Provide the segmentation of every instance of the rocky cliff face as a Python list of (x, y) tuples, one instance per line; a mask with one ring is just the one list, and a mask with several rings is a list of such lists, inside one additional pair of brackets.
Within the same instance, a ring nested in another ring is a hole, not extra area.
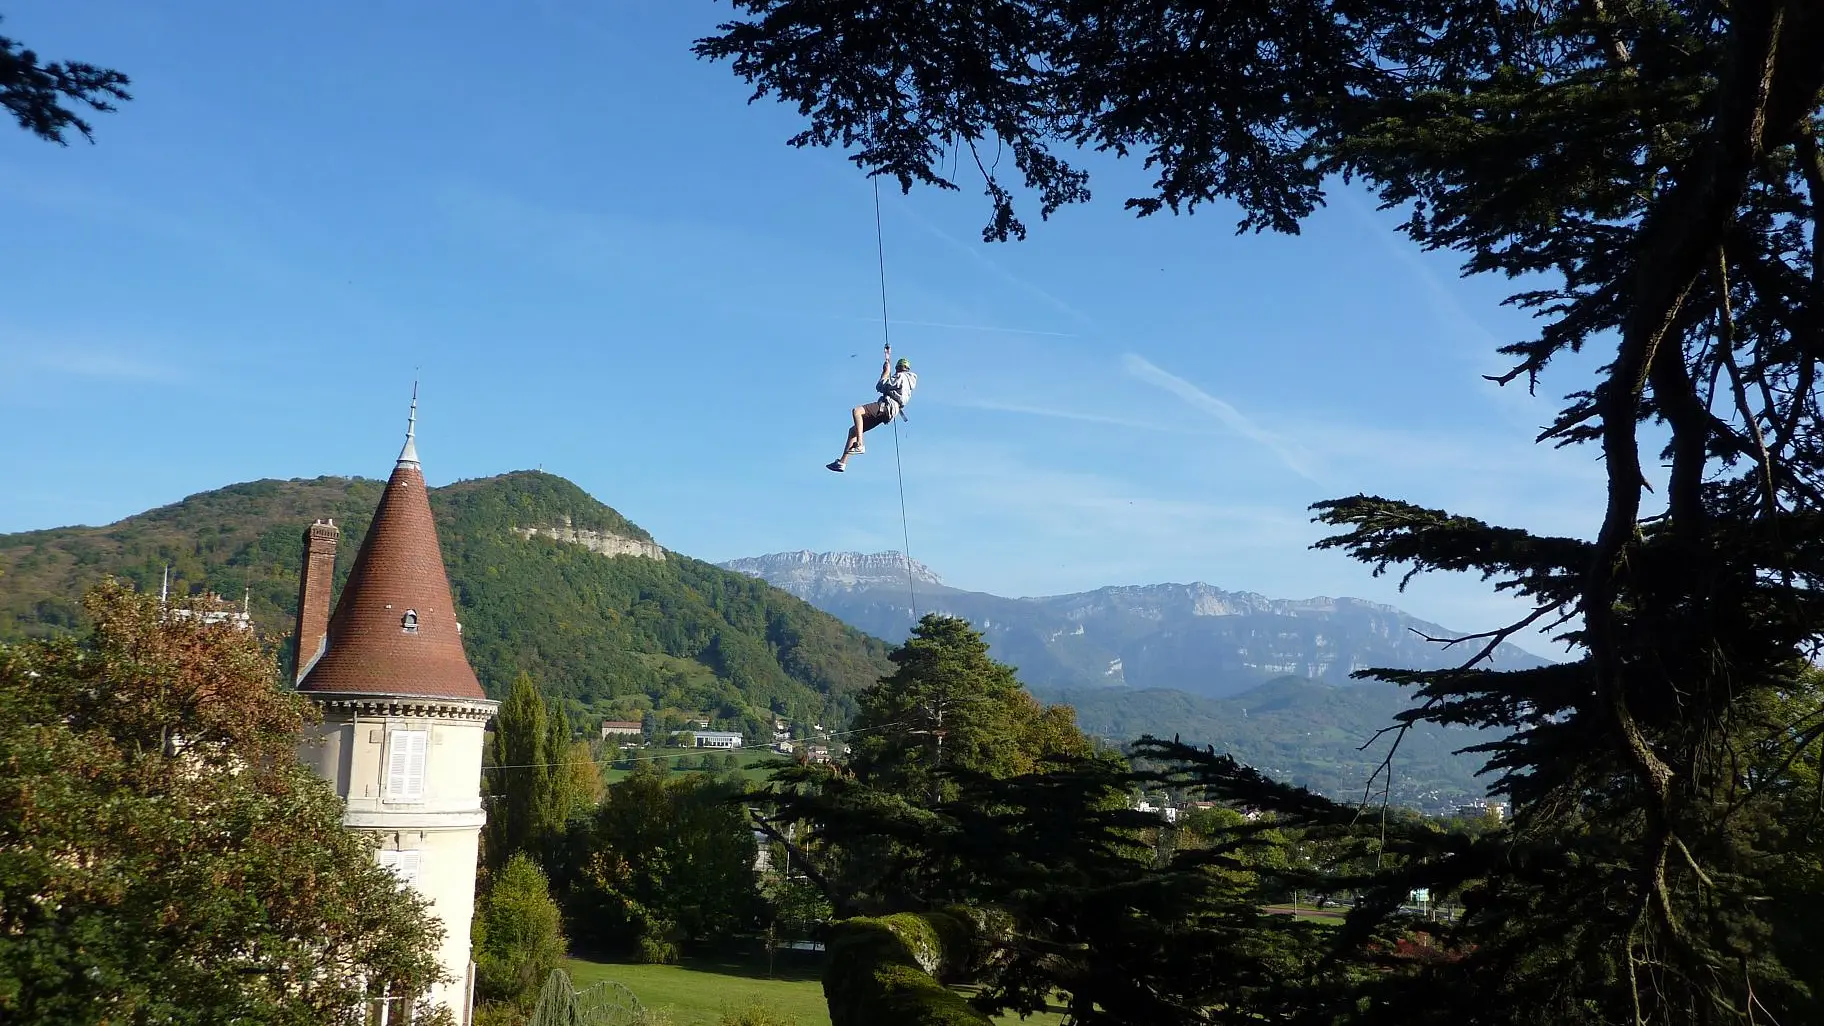
[(566, 516), (561, 526), (515, 527), (514, 532), (522, 537), (538, 536), (582, 546), (598, 553), (609, 556), (628, 555), (659, 560), (665, 559), (662, 547), (651, 541), (625, 537), (602, 531), (575, 528)]
[(874, 588), (906, 590), (908, 570), (916, 586), (942, 587), (942, 580), (926, 566), (897, 552), (866, 554), (852, 552), (822, 553), (800, 550), (734, 560), (721, 564), (722, 568), (755, 576), (808, 600), (813, 596), (830, 595)]
[[(987, 637), (996, 659), (1013, 664), (1029, 686), (1059, 688), (1122, 686), (1177, 689), (1214, 697), (1229, 696), (1283, 675), (1348, 685), (1352, 671), (1376, 667), (1430, 669), (1456, 664), (1457, 656), (1417, 636), (1457, 636), (1460, 632), (1413, 618), (1395, 607), (1351, 598), (1274, 599), (1251, 593), (1228, 592), (1203, 583), (1108, 587), (1085, 593), (1039, 598), (1009, 598), (948, 588), (924, 566), (913, 563), (919, 610), (965, 617)], [(732, 561), (726, 568), (754, 574), (869, 633), (890, 640), (904, 639), (914, 620), (902, 558), (896, 554), (817, 553), (801, 552)], [(1543, 661), (1510, 644), (1497, 649), (1494, 665), (1505, 669), (1536, 665)]]

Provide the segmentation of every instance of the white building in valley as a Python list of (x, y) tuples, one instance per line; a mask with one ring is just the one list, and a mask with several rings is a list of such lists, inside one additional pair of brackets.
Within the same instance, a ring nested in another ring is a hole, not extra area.
[(345, 826), (377, 838), (379, 861), (427, 898), (446, 931), (439, 958), (452, 981), (425, 996), (450, 1009), (458, 1026), (471, 1023), (474, 975), (469, 943), (479, 837), (485, 818), (479, 791), (485, 726), (495, 713), (467, 660), (415, 446), (415, 398), (406, 441), (332, 614), (330, 598), (338, 531), (332, 521), (319, 521), (306, 531), (296, 642), (297, 689), (318, 704), (324, 719), (301, 741), (300, 756), (345, 798)]

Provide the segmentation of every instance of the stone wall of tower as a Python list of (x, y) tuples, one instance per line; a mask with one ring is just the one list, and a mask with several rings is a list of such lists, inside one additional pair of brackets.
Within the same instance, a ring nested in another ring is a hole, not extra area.
[[(416, 891), (426, 898), (445, 932), (438, 958), (451, 981), (428, 996), (450, 1010), (459, 1026), (468, 1022), (471, 968), (470, 936), (480, 831), (485, 819), (479, 792), (485, 726), (495, 711), (495, 703), (483, 701), (314, 696), (322, 710), (323, 720), (308, 730), (299, 756), (345, 800), (344, 826), (374, 838), (377, 858), (403, 868)], [(398, 795), (393, 751), (406, 734), (424, 735), (423, 761), (416, 771), (423, 782), (417, 790)]]

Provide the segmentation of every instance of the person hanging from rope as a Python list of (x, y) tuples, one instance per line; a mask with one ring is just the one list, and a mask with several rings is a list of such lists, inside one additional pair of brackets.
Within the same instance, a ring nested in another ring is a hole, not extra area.
[(865, 432), (883, 424), (889, 423), (897, 416), (904, 418), (904, 409), (917, 382), (908, 359), (900, 358), (895, 366), (892, 360), (890, 343), (884, 347), (885, 357), (879, 378), (875, 385), (879, 400), (852, 408), (853, 424), (848, 433), (842, 457), (826, 466), (828, 470), (844, 473), (847, 461), (851, 456), (865, 454), (863, 439)]

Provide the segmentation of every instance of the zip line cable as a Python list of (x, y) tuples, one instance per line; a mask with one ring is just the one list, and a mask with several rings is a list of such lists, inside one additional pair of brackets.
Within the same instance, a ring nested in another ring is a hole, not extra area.
[[(902, 556), (905, 562), (911, 613), (915, 624), (918, 619), (916, 590), (909, 549), (909, 522), (906, 511), (900, 436), (897, 419), (892, 422), (895, 444), (895, 457), (902, 525)], [(887, 288), (884, 264), (884, 232), (882, 226), (879, 185), (876, 176), (873, 180), (873, 192), (877, 242), (877, 257), (882, 315), (883, 343), (890, 352), (890, 322), (888, 314)]]
[[(905, 564), (911, 615), (915, 626), (919, 619), (915, 582), (909, 548), (909, 519), (906, 511), (900, 436), (897, 417), (893, 422), (896, 470), (902, 521), (902, 554)], [(877, 175), (873, 180), (873, 193), (877, 243), (877, 260), (881, 298), (883, 339), (890, 352), (890, 320), (888, 314), (887, 290), (884, 260), (884, 234), (881, 215), (879, 181)], [(935, 744), (934, 765), (941, 768), (943, 759), (944, 715), (948, 703), (947, 682), (940, 685), (940, 692), (934, 717), (935, 721), (934, 729), (929, 730)], [(929, 717), (933, 711), (927, 708), (923, 712)]]

